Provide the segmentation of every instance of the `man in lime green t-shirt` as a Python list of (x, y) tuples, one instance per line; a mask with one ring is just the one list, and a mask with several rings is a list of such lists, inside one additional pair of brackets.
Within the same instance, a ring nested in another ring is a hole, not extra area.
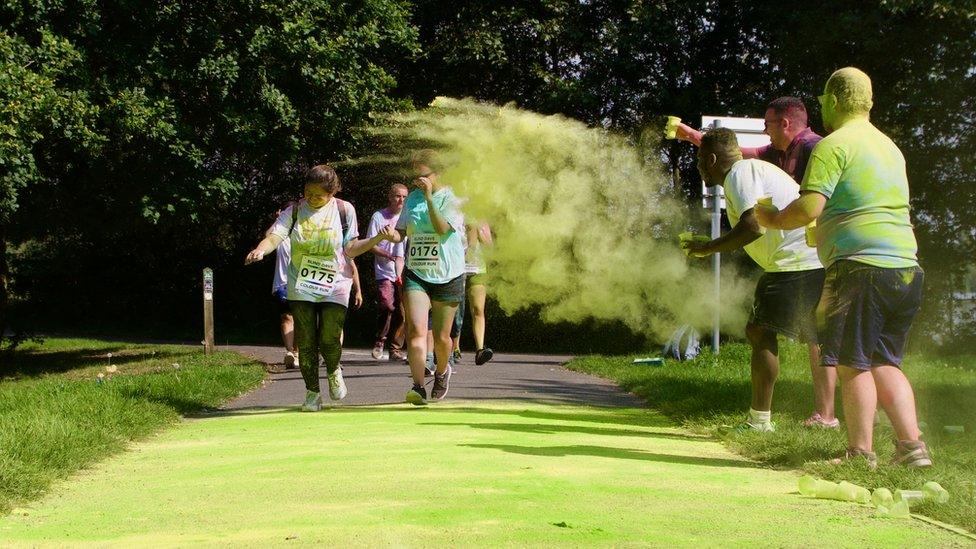
[(909, 328), (920, 306), (924, 274), (916, 259), (917, 244), (910, 219), (909, 192), (904, 158), (897, 146), (868, 120), (873, 98), (870, 78), (857, 68), (849, 67), (833, 72), (820, 99), (825, 128), (831, 133), (815, 146), (802, 181), (800, 197), (784, 209), (758, 207), (755, 212), (758, 223), (766, 227), (786, 229), (800, 228), (816, 218), (818, 255), (828, 271), (818, 310), (823, 366), (838, 368), (848, 432), (847, 458), (863, 457), (872, 468), (877, 462), (872, 446), (874, 412), (879, 403), (889, 417), (897, 435), (895, 463), (919, 468), (933, 464), (919, 433), (913, 391), (900, 366)]

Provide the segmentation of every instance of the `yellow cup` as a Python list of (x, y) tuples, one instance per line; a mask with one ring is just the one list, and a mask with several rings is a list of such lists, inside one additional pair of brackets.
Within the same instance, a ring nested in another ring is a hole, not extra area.
[(665, 137), (668, 139), (675, 139), (676, 135), (677, 127), (681, 120), (679, 117), (673, 116), (668, 116), (666, 125), (665, 130)]
[(817, 247), (816, 234), (816, 226), (817, 228), (816, 219), (809, 224), (805, 228), (805, 237), (806, 243), (808, 247)]

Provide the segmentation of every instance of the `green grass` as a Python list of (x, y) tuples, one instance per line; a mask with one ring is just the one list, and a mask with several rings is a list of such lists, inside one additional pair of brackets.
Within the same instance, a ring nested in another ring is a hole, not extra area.
[[(124, 449), (131, 441), (143, 438), (177, 421), (183, 415), (211, 408), (257, 385), (265, 377), (262, 367), (234, 353), (220, 353), (207, 357), (197, 348), (178, 346), (138, 345), (73, 339), (49, 339), (42, 343), (25, 344), (13, 356), (13, 360), (4, 366), (0, 385), (0, 515), (7, 513), (16, 505), (38, 497), (54, 482)], [(108, 375), (109, 355), (116, 372)], [(99, 384), (98, 373), (107, 374)]]
[[(750, 400), (749, 347), (744, 344), (726, 345), (718, 358), (709, 354), (685, 363), (668, 360), (662, 368), (631, 364), (632, 357), (583, 356), (570, 363), (569, 368), (614, 380), (623, 388), (644, 398), (648, 404), (678, 423), (697, 432), (721, 436), (730, 448), (747, 457), (778, 467), (797, 468), (834, 481), (845, 480), (871, 488), (879, 487), (917, 489), (927, 480), (937, 480), (950, 492), (952, 498), (948, 504), (925, 503), (913, 507), (913, 511), (976, 532), (976, 367), (976, 356), (960, 356), (944, 359), (910, 355), (903, 367), (914, 387), (925, 439), (932, 450), (936, 465), (929, 470), (913, 470), (885, 465), (893, 455), (893, 433), (886, 419), (875, 433), (875, 448), (882, 464), (875, 473), (855, 464), (834, 467), (824, 464), (825, 460), (842, 454), (846, 446), (844, 431), (805, 430), (799, 423), (812, 412), (812, 386), (805, 346), (781, 342), (781, 372), (774, 395), (773, 411), (777, 429), (776, 433), (719, 434), (721, 426), (738, 424), (744, 419)], [(964, 425), (966, 432), (962, 435), (951, 435), (943, 432), (943, 425)], [(836, 399), (838, 412), (842, 418), (839, 391)]]
[(921, 522), (877, 518), (869, 507), (797, 497), (795, 473), (764, 468), (731, 453), (716, 440), (679, 430), (654, 410), (518, 403), (448, 401), (418, 409), (407, 405), (343, 406), (313, 414), (271, 409), (217, 413), (185, 421), (61, 485), (53, 495), (0, 519), (0, 539), (5, 547), (83, 546), (384, 547), (697, 547), (718, 545), (732, 547), (935, 547), (964, 546), (969, 540)]

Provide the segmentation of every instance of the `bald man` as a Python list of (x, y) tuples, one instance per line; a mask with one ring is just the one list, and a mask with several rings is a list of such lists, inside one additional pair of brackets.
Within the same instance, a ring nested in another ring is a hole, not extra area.
[(832, 73), (820, 98), (824, 125), (829, 133), (813, 150), (801, 187), (801, 196), (782, 210), (760, 206), (754, 211), (759, 225), (787, 230), (803, 227), (816, 218), (818, 255), (828, 271), (818, 310), (823, 365), (838, 368), (848, 434), (848, 448), (845, 459), (864, 459), (872, 469), (878, 463), (873, 448), (873, 416), (879, 403), (892, 422), (897, 439), (894, 463), (910, 467), (929, 467), (933, 463), (919, 432), (913, 388), (900, 368), (907, 336), (922, 299), (924, 274), (916, 259), (917, 245), (910, 218), (909, 191), (904, 157), (893, 141), (871, 124), (869, 116), (873, 101), (870, 77), (856, 68), (848, 67)]

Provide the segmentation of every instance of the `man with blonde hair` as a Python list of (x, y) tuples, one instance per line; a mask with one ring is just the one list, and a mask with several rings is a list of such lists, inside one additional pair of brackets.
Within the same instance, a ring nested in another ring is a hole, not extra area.
[(837, 366), (848, 433), (847, 459), (863, 458), (872, 469), (878, 463), (873, 448), (873, 417), (879, 403), (890, 419), (896, 435), (894, 463), (911, 467), (926, 467), (932, 464), (926, 445), (921, 441), (912, 386), (900, 368), (907, 336), (922, 299), (924, 273), (917, 262), (917, 245), (910, 218), (909, 190), (904, 157), (896, 145), (868, 120), (873, 101), (870, 77), (858, 69), (849, 66), (832, 73), (820, 98), (824, 125), (830, 133), (814, 148), (801, 187), (801, 196), (782, 210), (771, 207), (756, 207), (757, 221), (765, 227), (787, 229), (802, 227), (817, 219), (817, 251), (827, 271), (823, 294), (818, 309), (823, 364)]

